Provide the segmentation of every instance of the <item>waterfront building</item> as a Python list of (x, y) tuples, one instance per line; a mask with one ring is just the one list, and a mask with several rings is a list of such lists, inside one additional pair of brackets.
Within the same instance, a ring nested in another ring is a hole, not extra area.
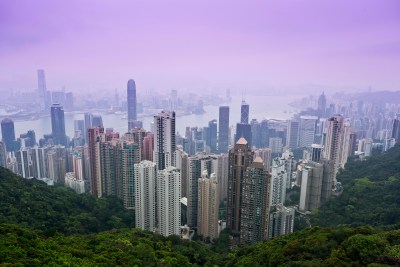
[(56, 145), (66, 145), (67, 141), (65, 129), (65, 122), (63, 106), (57, 103), (56, 103), (52, 105), (51, 110), (51, 118), (52, 132), (53, 144)]
[(15, 151), (14, 146), (15, 136), (14, 123), (11, 119), (7, 118), (6, 118), (1, 121), (2, 140), (4, 144), (7, 152), (13, 152)]

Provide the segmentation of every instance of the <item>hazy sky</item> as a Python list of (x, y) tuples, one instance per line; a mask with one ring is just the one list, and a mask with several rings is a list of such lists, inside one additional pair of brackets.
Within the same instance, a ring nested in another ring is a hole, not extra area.
[(129, 78), (135, 79), (138, 88), (177, 89), (192, 89), (226, 87), (251, 89), (272, 86), (317, 84), (335, 87), (346, 86), (364, 88), (400, 90), (400, 0), (283, 0), (269, 1), (235, 0), (127, 1), (94, 1), (71, 0), (65, 1), (43, 0), (0, 0), (0, 89), (37, 89), (36, 69), (45, 68), (48, 89), (60, 89), (64, 84), (68, 90), (111, 89), (124, 89)]

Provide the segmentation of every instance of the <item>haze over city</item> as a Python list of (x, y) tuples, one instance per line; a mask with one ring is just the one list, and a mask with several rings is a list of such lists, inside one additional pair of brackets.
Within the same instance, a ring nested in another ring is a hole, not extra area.
[(300, 87), (304, 92), (326, 90), (397, 90), (400, 86), (400, 34), (400, 2), (396, 0), (374, 1), (357, 0), (353, 1), (135, 1), (1, 1), (0, 6), (0, 90), (37, 90), (36, 69), (46, 69), (48, 89), (58, 90), (65, 86), (68, 91), (77, 92), (125, 90), (127, 79), (134, 78), (139, 92), (154, 89), (167, 92), (173, 89), (194, 91), (200, 89), (211, 92), (216, 89), (232, 88), (232, 92), (260, 92), (281, 93), (282, 88), (295, 93)]
[(400, 19), (400, 0), (356, 0), (170, 1), (137, 0), (95, 1), (14, 0), (0, 2), (0, 266), (310, 266), (400, 266)]

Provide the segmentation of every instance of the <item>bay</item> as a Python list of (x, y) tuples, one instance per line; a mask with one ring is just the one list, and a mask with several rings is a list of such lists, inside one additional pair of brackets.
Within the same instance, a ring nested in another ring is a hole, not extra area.
[[(249, 116), (250, 120), (255, 118), (259, 121), (263, 119), (277, 119), (284, 120), (289, 119), (298, 111), (289, 105), (293, 101), (302, 97), (301, 95), (250, 95), (245, 97), (245, 101), (249, 104), (250, 108)], [(176, 129), (179, 134), (184, 135), (186, 127), (202, 127), (207, 126), (209, 121), (216, 119), (218, 120), (219, 106), (210, 106), (204, 106), (205, 113), (201, 114), (195, 114), (178, 116), (176, 120)], [(42, 135), (51, 133), (51, 119), (49, 115), (36, 120), (22, 121), (14, 121), (16, 137), (30, 130), (35, 130), (37, 141), (44, 136)], [(128, 123), (126, 119), (123, 119), (123, 115), (119, 114), (108, 114), (104, 112), (91, 112), (102, 116), (103, 122), (105, 128), (112, 128), (121, 134), (127, 132), (128, 128)], [(242, 100), (242, 96), (233, 94), (231, 102), (220, 104), (230, 106), (230, 125), (235, 125), (240, 119), (240, 108)], [(73, 137), (74, 131), (74, 120), (83, 119), (83, 113), (65, 113), (66, 134), (70, 137)], [(146, 130), (150, 130), (150, 125), (155, 114), (149, 114), (141, 118), (143, 126)]]

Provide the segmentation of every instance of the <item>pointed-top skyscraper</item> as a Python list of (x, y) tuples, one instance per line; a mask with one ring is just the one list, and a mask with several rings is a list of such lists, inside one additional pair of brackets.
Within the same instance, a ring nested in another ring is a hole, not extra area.
[(130, 79), (127, 84), (127, 96), (128, 116), (128, 122), (131, 121), (136, 121), (137, 119), (137, 109), (136, 88), (135, 81), (132, 79)]
[(243, 124), (249, 124), (249, 104), (246, 103), (245, 100), (242, 100), (241, 107), (241, 121), (239, 121)]
[(230, 229), (230, 234), (232, 238), (232, 246), (238, 246), (240, 241), (241, 227), (241, 206), (242, 192), (243, 184), (247, 167), (253, 162), (254, 154), (249, 147), (248, 143), (245, 138), (241, 137), (237, 142), (234, 147), (229, 152), (229, 161), (228, 184), (227, 214), (226, 218), (227, 220), (226, 227)]

